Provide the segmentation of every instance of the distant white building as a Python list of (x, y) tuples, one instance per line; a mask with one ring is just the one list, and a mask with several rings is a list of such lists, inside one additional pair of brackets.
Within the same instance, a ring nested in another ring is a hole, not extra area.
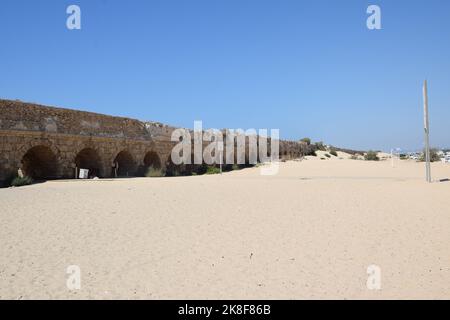
[(441, 161), (445, 163), (450, 163), (450, 154), (448, 153), (443, 157), (442, 156)]

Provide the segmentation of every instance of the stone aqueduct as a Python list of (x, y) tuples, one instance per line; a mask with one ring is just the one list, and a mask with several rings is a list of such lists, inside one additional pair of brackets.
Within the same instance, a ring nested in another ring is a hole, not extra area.
[[(171, 141), (171, 132), (177, 128), (153, 122), (144, 122), (128, 118), (116, 117), (87, 112), (45, 106), (8, 100), (0, 100), (0, 185), (21, 168), (24, 173), (37, 179), (75, 178), (77, 168), (86, 168), (99, 177), (128, 176), (139, 175), (142, 170), (149, 166), (165, 168), (171, 165), (170, 154), (175, 143)], [(280, 141), (280, 158), (293, 158), (302, 156), (302, 144), (289, 141)], [(118, 169), (113, 167), (118, 163)]]

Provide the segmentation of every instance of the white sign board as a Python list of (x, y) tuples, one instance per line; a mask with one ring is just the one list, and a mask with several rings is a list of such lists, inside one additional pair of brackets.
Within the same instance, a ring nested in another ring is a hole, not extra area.
[(89, 175), (89, 170), (87, 169), (80, 169), (79, 172), (79, 179), (88, 179)]

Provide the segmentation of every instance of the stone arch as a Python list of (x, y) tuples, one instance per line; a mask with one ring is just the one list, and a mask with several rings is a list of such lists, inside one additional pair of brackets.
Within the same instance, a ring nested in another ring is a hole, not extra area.
[(89, 169), (89, 176), (92, 177), (96, 176), (98, 177), (102, 175), (102, 162), (100, 157), (97, 151), (93, 148), (87, 147), (78, 152), (74, 160), (75, 165), (77, 169), (77, 177), (79, 173), (79, 169)]
[(58, 177), (58, 162), (57, 157), (50, 147), (45, 145), (38, 145), (30, 148), (23, 156), (21, 160), (21, 167), (23, 174), (37, 180), (41, 180), (54, 179)]
[(113, 162), (114, 167), (113, 168), (113, 176), (118, 177), (125, 177), (134, 176), (136, 171), (136, 164), (132, 155), (129, 151), (125, 150), (123, 150), (118, 153)]
[(158, 169), (159, 169), (163, 166), (162, 165), (159, 155), (154, 151), (150, 151), (145, 154), (143, 162), (146, 169), (147, 168), (152, 167)]
[(57, 149), (57, 144), (51, 139), (41, 138), (39, 139), (26, 139), (24, 143), (21, 143), (15, 154), (19, 159), (27, 152), (31, 149), (35, 147), (42, 146), (49, 148), (59, 161), (60, 159), (60, 152), (58, 148)]

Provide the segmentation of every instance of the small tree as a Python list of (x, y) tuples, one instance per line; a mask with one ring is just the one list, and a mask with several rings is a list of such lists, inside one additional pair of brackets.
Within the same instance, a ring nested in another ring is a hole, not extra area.
[(311, 139), (307, 137), (304, 138), (299, 141), (306, 143), (308, 145), (312, 144), (311, 143)]

